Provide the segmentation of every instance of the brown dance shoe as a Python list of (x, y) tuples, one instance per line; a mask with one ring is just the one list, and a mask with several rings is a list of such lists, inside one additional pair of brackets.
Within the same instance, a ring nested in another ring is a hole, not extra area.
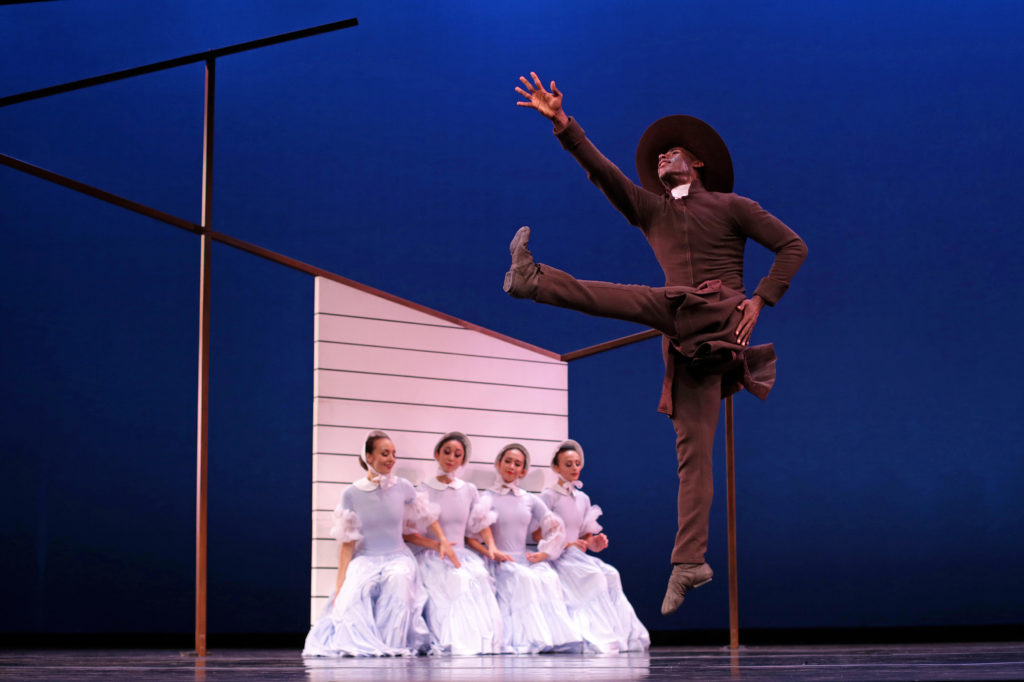
[(512, 259), (510, 270), (504, 276), (503, 290), (512, 296), (518, 298), (533, 298), (537, 290), (537, 281), (539, 274), (539, 267), (534, 261), (528, 247), (530, 232), (529, 226), (523, 226), (517, 232), (510, 244), (510, 252)]
[(699, 587), (712, 580), (713, 572), (710, 566), (706, 563), (678, 563), (674, 563), (661, 609), (662, 615), (669, 615), (677, 610), (683, 603), (687, 590)]

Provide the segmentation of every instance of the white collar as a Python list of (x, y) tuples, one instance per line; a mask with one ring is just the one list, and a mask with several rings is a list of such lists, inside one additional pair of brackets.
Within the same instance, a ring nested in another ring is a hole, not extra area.
[(670, 190), (670, 195), (675, 199), (677, 199), (688, 196), (690, 188), (692, 183), (687, 183), (675, 187)]
[(444, 483), (435, 477), (427, 479), (423, 481), (424, 485), (436, 490), (441, 491), (450, 488), (458, 490), (466, 483), (461, 479), (453, 477), (451, 483)]
[(397, 483), (397, 478), (394, 474), (382, 475), (376, 472), (372, 473), (377, 473), (377, 477), (372, 479), (363, 477), (353, 483), (357, 489), (368, 492), (376, 489), (380, 486), (384, 491)]
[(509, 484), (499, 477), (495, 482), (488, 490), (500, 495), (512, 494), (516, 496), (521, 496), (525, 494), (525, 491), (518, 487), (518, 483), (514, 482)]

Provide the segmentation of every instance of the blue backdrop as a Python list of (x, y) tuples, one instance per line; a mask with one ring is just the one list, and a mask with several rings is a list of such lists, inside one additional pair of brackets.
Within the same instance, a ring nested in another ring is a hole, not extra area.
[[(754, 342), (774, 341), (780, 355), (778, 384), (767, 402), (737, 397), (741, 625), (764, 628), (1020, 624), (1024, 610), (1018, 575), (1024, 552), (1018, 341), (1022, 326), (1014, 306), (1021, 268), (1020, 173), (1024, 6), (1014, 2), (597, 2), (437, 3), (93, 0), (0, 7), (0, 95), (14, 93), (350, 17), (360, 19), (353, 29), (219, 60), (214, 228), (547, 349), (564, 352), (637, 331), (636, 327), (510, 299), (500, 289), (509, 240), (519, 224), (532, 224), (537, 258), (585, 278), (660, 285), (662, 276), (642, 236), (608, 205), (534, 112), (514, 106), (517, 77), (533, 69), (565, 91), (565, 105), (600, 148), (631, 174), (636, 140), (651, 120), (685, 112), (711, 121), (731, 146), (739, 193), (755, 198), (806, 238), (811, 256), (778, 306), (762, 314)], [(198, 238), (6, 168), (0, 168), (2, 411), (0, 415), (0, 535), (4, 632), (189, 632), (192, 602)], [(308, 625), (312, 278), (216, 244), (214, 254), (210, 462), (210, 632), (302, 632)], [(587, 447), (586, 490), (606, 511), (608, 551), (642, 620), (655, 630), (721, 628), (727, 621), (723, 456), (708, 559), (720, 574), (670, 619), (658, 614), (674, 526), (675, 469), (670, 422), (655, 412), (662, 371), (658, 343), (651, 341), (571, 364), (571, 433)], [(202, 145), (202, 66), (193, 66), (0, 109), (0, 151), (199, 222)], [(753, 245), (747, 259), (748, 289), (764, 274), (771, 259)]]

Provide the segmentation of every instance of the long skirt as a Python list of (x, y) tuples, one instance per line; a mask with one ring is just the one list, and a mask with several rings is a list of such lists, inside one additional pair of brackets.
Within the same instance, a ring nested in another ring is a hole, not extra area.
[(307, 636), (302, 654), (308, 656), (402, 656), (428, 652), (429, 634), (422, 614), (426, 598), (418, 573), (416, 560), (407, 548), (396, 552), (380, 555), (357, 555), (349, 562), (343, 587), (331, 599)]
[(566, 608), (559, 578), (548, 561), (530, 564), (523, 555), (515, 556), (516, 561), (500, 562), (487, 561), (495, 580), (497, 599), (504, 626), (503, 649), (508, 653), (582, 652), (583, 647), (582, 638)]
[(594, 556), (588, 554), (572, 546), (553, 562), (553, 566), (561, 581), (568, 610), (583, 637), (588, 651), (599, 653), (611, 653), (617, 651), (643, 651), (649, 648), (650, 638), (647, 630), (639, 620), (623, 592), (618, 570)]
[(439, 653), (457, 655), (497, 654), (502, 652), (502, 622), (494, 590), (494, 581), (480, 555), (464, 547), (454, 547), (462, 567), (457, 568), (447, 559), (442, 560), (436, 551), (424, 551), (416, 554), (423, 583), (427, 593), (427, 600), (424, 614), (431, 636), (432, 648)]

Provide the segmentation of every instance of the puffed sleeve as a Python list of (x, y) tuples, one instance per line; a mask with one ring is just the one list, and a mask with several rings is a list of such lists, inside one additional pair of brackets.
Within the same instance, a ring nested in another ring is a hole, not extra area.
[(410, 495), (406, 497), (403, 521), (403, 533), (416, 533), (423, 534), (432, 523), (438, 519), (440, 512), (440, 505), (430, 501), (427, 492), (418, 492), (406, 481), (404, 485), (408, 486)]
[(492, 509), (492, 498), (488, 495), (480, 495), (474, 486), (473, 491), (473, 500), (467, 522), (467, 534), (475, 539), (480, 539), (479, 535), (481, 531), (493, 525), (497, 520), (497, 512)]
[(363, 539), (361, 532), (361, 523), (348, 495), (343, 495), (342, 500), (334, 510), (332, 514), (332, 524), (329, 534), (342, 543), (357, 542)]
[(580, 530), (581, 535), (589, 533), (592, 534), (599, 534), (604, 528), (596, 521), (603, 513), (602, 509), (597, 505), (589, 505), (583, 517)]
[(563, 520), (557, 515), (551, 512), (540, 498), (533, 495), (532, 510), (534, 519), (538, 521), (542, 536), (537, 546), (538, 552), (546, 553), (551, 561), (558, 558), (565, 549), (566, 539), (566, 530)]

